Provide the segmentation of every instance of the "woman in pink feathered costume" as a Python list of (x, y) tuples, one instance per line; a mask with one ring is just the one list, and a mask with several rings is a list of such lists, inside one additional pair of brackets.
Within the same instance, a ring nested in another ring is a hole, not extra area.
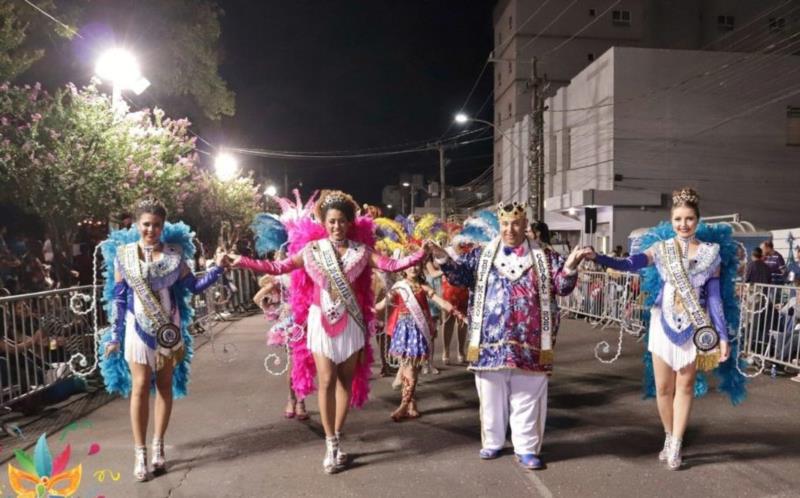
[[(360, 407), (368, 397), (372, 352), (368, 338), (373, 320), (371, 281), (372, 267), (389, 272), (399, 271), (419, 263), (425, 256), (423, 249), (403, 259), (393, 260), (374, 251), (374, 228), (370, 217), (357, 216), (358, 206), (349, 195), (339, 191), (323, 191), (315, 207), (315, 216), (322, 224), (303, 215), (294, 224), (286, 223), (289, 234), (289, 258), (275, 262), (252, 259), (236, 255), (229, 255), (235, 266), (270, 274), (292, 273), (292, 287), (291, 300), (296, 323), (306, 323), (306, 347), (294, 347), (293, 386), (301, 399), (313, 390), (314, 369), (319, 374), (319, 410), (326, 437), (326, 452), (322, 469), (329, 474), (343, 469), (348, 462), (347, 454), (340, 450), (340, 436), (350, 405)], [(313, 356), (313, 362), (309, 361), (307, 351)], [(353, 297), (348, 307), (348, 296)]]

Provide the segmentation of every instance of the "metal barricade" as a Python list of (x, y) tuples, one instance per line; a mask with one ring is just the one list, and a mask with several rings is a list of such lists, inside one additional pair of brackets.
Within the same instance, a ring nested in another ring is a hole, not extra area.
[[(737, 284), (736, 295), (741, 312), (737, 339), (741, 356), (750, 363), (757, 363), (761, 368), (769, 363), (800, 370), (800, 288), (793, 286), (754, 284)], [(620, 326), (622, 330), (637, 336), (644, 332), (645, 325), (643, 319), (645, 295), (641, 292), (639, 274), (614, 272), (581, 271), (574, 292), (559, 298), (559, 305), (563, 313), (586, 319), (597, 327)]]
[[(85, 314), (73, 312), (71, 306), (81, 312), (92, 300), (92, 293), (101, 291), (90, 286), (83, 286), (0, 298), (0, 331), (3, 339), (0, 343), (0, 405), (4, 406), (47, 387), (71, 375), (68, 362), (74, 355), (81, 354), (90, 365), (95, 359), (93, 311)], [(106, 322), (104, 313), (98, 309), (98, 324), (103, 326)], [(72, 366), (79, 369), (82, 365), (76, 365)]]
[(737, 294), (740, 300), (741, 320), (739, 335), (739, 346), (745, 358), (759, 362), (762, 366), (768, 363), (797, 368), (800, 361), (800, 322), (796, 313), (800, 310), (798, 306), (798, 296), (800, 288), (793, 286), (784, 286), (760, 284), (742, 284), (737, 287)]
[[(52, 385), (73, 375), (67, 363), (73, 358), (73, 368), (78, 371), (86, 371), (86, 365), (93, 365), (96, 357), (94, 311), (89, 311), (95, 297), (98, 304), (97, 315), (97, 328), (107, 327), (108, 322), (100, 300), (103, 286), (81, 286), (29, 294), (0, 297), (0, 332), (2, 336), (0, 343), (0, 406), (6, 406)], [(220, 280), (201, 294), (191, 296), (194, 315), (189, 331), (194, 335), (213, 330), (216, 323), (230, 317), (232, 313), (247, 311), (255, 308), (252, 298), (257, 287), (254, 274), (250, 270), (234, 269), (226, 274), (235, 287), (235, 292), (225, 288)], [(79, 355), (86, 361), (79, 365), (74, 355)]]

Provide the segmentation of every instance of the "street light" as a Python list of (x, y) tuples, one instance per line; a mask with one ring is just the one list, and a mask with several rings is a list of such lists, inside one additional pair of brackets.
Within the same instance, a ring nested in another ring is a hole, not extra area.
[(267, 196), (273, 197), (277, 195), (277, 187), (274, 185), (271, 185), (267, 186), (264, 192)]
[(230, 181), (238, 175), (238, 161), (234, 156), (228, 153), (222, 152), (215, 158), (215, 171), (218, 178), (223, 181)]
[(387, 204), (386, 207), (388, 209), (392, 209), (392, 204)]
[(112, 83), (112, 102), (117, 109), (121, 102), (121, 94), (122, 90), (131, 90), (138, 95), (142, 93), (150, 84), (148, 80), (142, 76), (139, 64), (135, 57), (127, 50), (120, 48), (113, 48), (104, 52), (97, 61), (95, 68), (95, 74), (103, 81)]

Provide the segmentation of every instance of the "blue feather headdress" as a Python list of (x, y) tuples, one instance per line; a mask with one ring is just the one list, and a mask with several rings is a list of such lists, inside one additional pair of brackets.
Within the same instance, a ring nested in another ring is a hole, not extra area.
[[(731, 350), (729, 359), (713, 370), (719, 381), (718, 389), (728, 395), (734, 405), (741, 403), (746, 397), (746, 379), (738, 370), (735, 362), (740, 361), (738, 357), (738, 344), (736, 340), (740, 322), (740, 310), (735, 294), (735, 282), (738, 265), (736, 242), (732, 239), (732, 230), (729, 225), (700, 223), (696, 233), (697, 240), (715, 243), (720, 246), (721, 269), (720, 275), (721, 291)], [(649, 312), (664, 284), (654, 266), (650, 266), (641, 271), (642, 279), (642, 292), (646, 293), (644, 318), (648, 329), (650, 316)], [(659, 241), (668, 240), (674, 237), (675, 233), (670, 223), (664, 222), (650, 230), (642, 237), (641, 244), (643, 252)], [(646, 349), (643, 360), (645, 367), (643, 391), (646, 398), (654, 397), (656, 392), (651, 353)], [(694, 394), (699, 397), (704, 395), (708, 390), (708, 380), (704, 373), (698, 371)], [(739, 368), (745, 368), (742, 361)]]
[[(117, 251), (120, 246), (138, 241), (140, 237), (138, 230), (134, 228), (112, 231), (107, 239), (102, 242), (103, 270), (105, 281), (103, 293), (103, 305), (110, 322), (114, 323), (116, 312), (114, 304), (115, 264)], [(175, 366), (173, 377), (173, 392), (176, 398), (186, 397), (190, 371), (190, 365), (193, 355), (193, 341), (188, 332), (188, 327), (193, 320), (194, 312), (190, 304), (191, 293), (181, 286), (177, 286), (174, 294), (181, 318), (181, 328), (185, 351), (184, 359)], [(124, 358), (124, 344), (120, 344), (120, 352), (105, 358), (104, 350), (111, 337), (112, 327), (108, 327), (102, 336), (98, 351), (100, 368), (108, 392), (120, 394), (125, 397), (129, 396), (131, 389), (131, 374), (127, 363)], [(183, 259), (192, 262), (195, 252), (194, 235), (189, 226), (181, 222), (173, 223), (166, 222), (162, 231), (161, 242), (181, 247)]]
[(259, 213), (255, 217), (250, 227), (255, 235), (255, 249), (259, 256), (264, 257), (270, 252), (279, 250), (288, 240), (288, 233), (284, 225), (277, 216), (267, 213)]
[(462, 230), (453, 239), (453, 244), (460, 244), (464, 243), (482, 245), (487, 243), (494, 239), (499, 233), (500, 228), (498, 219), (495, 211), (491, 210), (481, 210), (465, 221)]

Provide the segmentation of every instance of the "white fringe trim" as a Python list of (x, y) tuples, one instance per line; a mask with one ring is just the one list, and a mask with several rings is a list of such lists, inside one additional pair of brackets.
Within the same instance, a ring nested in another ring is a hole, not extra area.
[(348, 316), (342, 319), (347, 320), (345, 328), (340, 334), (333, 338), (328, 335), (321, 324), (322, 314), (319, 307), (312, 305), (309, 309), (307, 322), (308, 326), (307, 341), (308, 349), (313, 353), (322, 355), (337, 364), (343, 363), (354, 354), (364, 347), (365, 339), (365, 332)]
[(688, 340), (682, 345), (677, 345), (671, 342), (663, 329), (661, 322), (661, 310), (657, 308), (652, 308), (651, 313), (648, 344), (648, 351), (657, 356), (670, 366), (676, 372), (696, 361), (696, 349), (692, 340)]

